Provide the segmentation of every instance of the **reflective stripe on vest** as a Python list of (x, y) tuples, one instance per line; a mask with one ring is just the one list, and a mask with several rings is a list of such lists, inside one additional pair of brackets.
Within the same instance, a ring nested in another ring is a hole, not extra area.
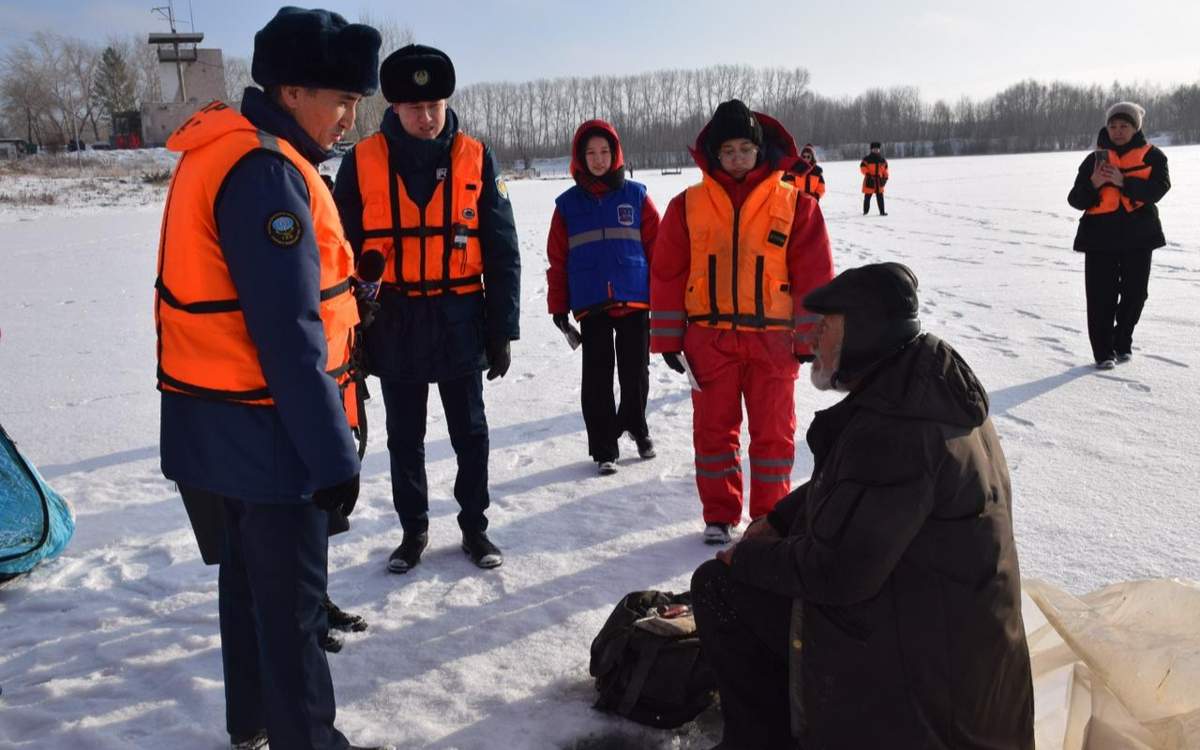
[(383, 254), (386, 262), (382, 282), (411, 296), (430, 296), (451, 292), (463, 294), (482, 291), (483, 258), (479, 236), (478, 201), (483, 188), (482, 180), (484, 152), (482, 143), (460, 132), (455, 135), (449, 151), (449, 160), (424, 210), (411, 200), (400, 176), (391, 171), (387, 138), (380, 132), (360, 142), (354, 151), (363, 210), (364, 252), (374, 250)]
[(782, 181), (783, 172), (774, 172), (755, 187), (739, 209), (735, 210), (725, 190), (707, 174), (701, 183), (688, 189), (685, 196), (686, 221), (690, 237), (691, 262), (685, 301), (689, 321), (716, 328), (794, 329), (794, 308), (787, 263), (787, 248), (793, 223), (798, 193), (793, 185)]
[[(1118, 167), (1124, 176), (1145, 180), (1150, 178), (1153, 168), (1143, 161), (1152, 146), (1148, 144), (1128, 151), (1122, 157), (1113, 150), (1108, 150), (1108, 163)], [(1086, 210), (1086, 214), (1092, 215), (1113, 213), (1123, 206), (1126, 212), (1132, 212), (1142, 207), (1144, 202), (1134, 200), (1124, 195), (1122, 188), (1107, 183), (1099, 189), (1100, 199), (1098, 204)]]
[(158, 378), (160, 390), (232, 402), (266, 405), (274, 404), (258, 358), (258, 350), (251, 339), (220, 244), (214, 205), (229, 172), (246, 156), (261, 149), (277, 153), (297, 168), (305, 180), (320, 263), (319, 311), (326, 339), (326, 372), (342, 382), (349, 366), (354, 327), (358, 322), (357, 306), (348, 284), (354, 256), (344, 236), (333, 198), (314, 167), (288, 143), (258, 130), (243, 116), (221, 102), (214, 102), (197, 112), (169, 139), (168, 148), (182, 152), (169, 188), (160, 239), (154, 315), (158, 334)]
[(568, 238), (567, 270), (570, 308), (580, 319), (590, 312), (618, 305), (646, 309), (649, 305), (649, 270), (641, 234), (642, 211), (646, 196), (645, 186), (628, 180), (620, 187), (597, 197), (576, 185), (556, 198), (556, 208), (565, 225)]

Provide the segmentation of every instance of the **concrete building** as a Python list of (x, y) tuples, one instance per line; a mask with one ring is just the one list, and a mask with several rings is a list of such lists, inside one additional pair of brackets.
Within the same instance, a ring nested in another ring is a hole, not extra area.
[(148, 146), (164, 145), (169, 135), (201, 107), (215, 99), (224, 99), (226, 95), (222, 49), (200, 49), (195, 46), (204, 38), (202, 33), (150, 34), (149, 43), (158, 45), (159, 71), (163, 95), (163, 102), (143, 104), (141, 111), (143, 143)]

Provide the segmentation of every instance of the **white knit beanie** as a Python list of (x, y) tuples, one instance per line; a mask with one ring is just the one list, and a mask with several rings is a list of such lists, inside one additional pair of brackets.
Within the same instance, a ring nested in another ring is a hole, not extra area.
[(1105, 124), (1115, 116), (1121, 116), (1131, 122), (1137, 131), (1142, 130), (1143, 119), (1145, 112), (1144, 108), (1137, 104), (1132, 102), (1118, 102), (1110, 107), (1107, 111), (1105, 120)]

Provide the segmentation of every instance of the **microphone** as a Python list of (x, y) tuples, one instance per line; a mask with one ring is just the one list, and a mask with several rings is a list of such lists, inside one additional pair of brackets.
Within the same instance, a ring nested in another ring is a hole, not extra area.
[(359, 281), (355, 293), (359, 299), (373, 299), (377, 296), (380, 286), (380, 281), (386, 266), (386, 260), (384, 254), (377, 250), (368, 250), (361, 255), (357, 268), (356, 276)]

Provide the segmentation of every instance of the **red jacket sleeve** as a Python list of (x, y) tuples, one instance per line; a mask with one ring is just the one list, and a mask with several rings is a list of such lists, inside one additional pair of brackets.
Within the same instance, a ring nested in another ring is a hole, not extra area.
[(668, 206), (655, 238), (650, 277), (650, 350), (657, 353), (682, 351), (684, 331), (686, 327), (685, 293), (690, 270), (690, 240), (686, 223), (685, 192), (675, 197)]
[(550, 314), (564, 314), (570, 312), (568, 277), (567, 273), (568, 239), (566, 223), (556, 207), (552, 218), (547, 243), (547, 255), (549, 264), (547, 270), (547, 306)]
[(829, 282), (834, 276), (831, 246), (822, 213), (816, 200), (806, 195), (799, 195), (787, 252), (787, 260), (794, 305), (795, 327), (793, 341), (793, 351), (799, 355), (808, 355), (812, 353), (809, 337), (812, 328), (819, 317), (803, 307), (802, 300), (810, 291)]
[(658, 233), (660, 225), (660, 217), (656, 207), (648, 193), (644, 200), (642, 208), (641, 238), (648, 265), (653, 262), (653, 249)]

